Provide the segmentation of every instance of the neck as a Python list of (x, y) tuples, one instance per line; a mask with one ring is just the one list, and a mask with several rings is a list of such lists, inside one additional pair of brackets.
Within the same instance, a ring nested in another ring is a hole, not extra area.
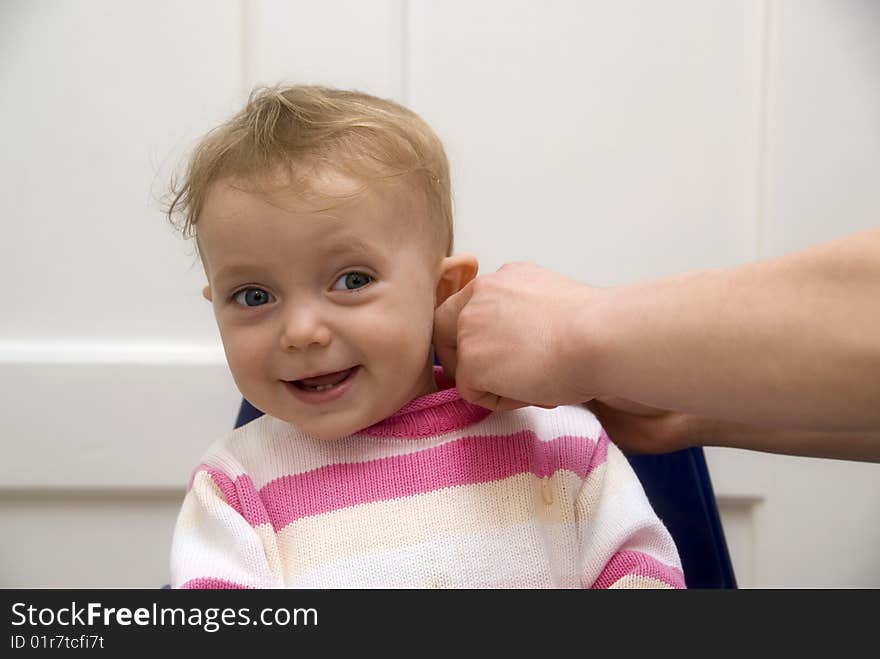
[(415, 389), (416, 393), (414, 397), (416, 398), (434, 393), (438, 391), (436, 380), (434, 376), (433, 364), (430, 361), (423, 370), (419, 377), (417, 385)]

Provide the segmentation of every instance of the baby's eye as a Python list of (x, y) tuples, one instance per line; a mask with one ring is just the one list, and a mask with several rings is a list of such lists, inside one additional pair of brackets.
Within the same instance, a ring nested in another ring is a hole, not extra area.
[(250, 287), (241, 290), (234, 294), (233, 300), (240, 305), (250, 307), (260, 306), (268, 303), (271, 299), (271, 295), (262, 289)]
[(339, 277), (333, 285), (331, 290), (352, 290), (361, 288), (372, 282), (372, 277), (366, 273), (360, 272), (350, 272)]

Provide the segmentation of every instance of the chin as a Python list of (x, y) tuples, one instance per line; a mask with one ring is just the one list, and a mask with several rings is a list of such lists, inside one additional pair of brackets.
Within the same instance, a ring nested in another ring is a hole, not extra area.
[(323, 441), (335, 441), (353, 434), (371, 424), (357, 424), (353, 425), (349, 424), (333, 424), (335, 425), (298, 426), (300, 430), (317, 439)]

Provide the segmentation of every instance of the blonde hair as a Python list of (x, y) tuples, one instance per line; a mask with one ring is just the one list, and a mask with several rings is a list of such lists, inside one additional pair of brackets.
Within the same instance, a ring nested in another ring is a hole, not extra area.
[(375, 97), (361, 92), (317, 86), (274, 86), (254, 89), (242, 111), (203, 137), (194, 150), (181, 180), (172, 180), (167, 217), (188, 239), (197, 235), (196, 225), (208, 190), (214, 182), (229, 177), (254, 182), (283, 168), (289, 175), (288, 182), (304, 194), (310, 190), (309, 180), (324, 170), (335, 171), (365, 183), (403, 177), (423, 191), (430, 218), (446, 256), (451, 255), (453, 238), (451, 191), (448, 162), (441, 142), (432, 129), (414, 112), (392, 101)]

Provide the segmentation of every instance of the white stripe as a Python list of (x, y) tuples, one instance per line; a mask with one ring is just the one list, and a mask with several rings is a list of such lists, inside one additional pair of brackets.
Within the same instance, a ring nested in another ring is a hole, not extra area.
[(313, 570), (289, 578), (286, 586), (297, 588), (578, 588), (580, 583), (576, 573), (578, 549), (574, 524), (546, 526), (531, 521), (505, 528), (476, 531), (437, 537), (409, 546), (332, 560)]
[[(587, 584), (594, 582), (610, 559), (619, 551), (628, 550), (637, 551), (654, 558), (664, 564), (681, 569), (680, 559), (672, 537), (656, 515), (627, 459), (615, 445), (609, 443), (607, 460), (602, 469), (592, 472), (585, 482), (581, 503), (589, 497), (595, 505), (582, 519), (581, 531), (582, 543), (591, 550), (583, 554), (582, 572)], [(593, 477), (601, 474), (601, 482), (593, 482)]]
[(507, 435), (524, 431), (532, 431), (540, 441), (550, 441), (565, 435), (585, 437), (585, 441), (594, 441), (601, 433), (600, 423), (587, 408), (571, 406), (550, 410), (534, 407), (493, 414), (465, 428), (425, 438), (397, 439), (357, 435), (334, 441), (317, 440), (302, 433), (290, 424), (266, 415), (237, 430), (211, 447), (201, 461), (221, 470), (233, 479), (247, 472), (257, 489), (278, 477), (306, 472), (331, 464), (351, 464), (410, 454), (429, 448), (437, 447), (470, 436)]
[(612, 584), (609, 589), (673, 589), (670, 585), (665, 582), (655, 578), (641, 575), (627, 575)]
[(571, 472), (561, 471), (545, 481), (530, 474), (520, 474), (496, 481), (465, 486), (445, 488), (389, 500), (362, 504), (296, 520), (286, 526), (277, 533), (277, 546), (287, 558), (288, 575), (306, 572), (325, 562), (359, 554), (379, 553), (397, 547), (417, 544), (439, 536), (466, 534), (492, 528), (507, 528), (526, 523), (534, 523), (546, 526), (569, 524), (574, 528), (576, 511), (575, 501), (583, 480)]
[(248, 524), (245, 519), (223, 501), (222, 493), (210, 477), (204, 473), (197, 476), (183, 503), (173, 535), (171, 555), (171, 584), (175, 589), (190, 580), (202, 577), (218, 578), (253, 587), (276, 587), (280, 585), (279, 579), (272, 572), (266, 555), (278, 554), (263, 543), (275, 544), (274, 533), (259, 533)]

